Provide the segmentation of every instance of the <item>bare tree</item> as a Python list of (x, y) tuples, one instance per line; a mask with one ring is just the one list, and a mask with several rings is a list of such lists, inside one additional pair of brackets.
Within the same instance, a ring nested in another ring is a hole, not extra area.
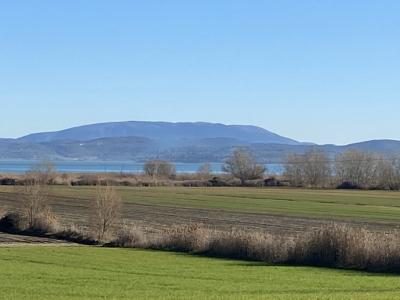
[(197, 171), (197, 173), (198, 177), (202, 179), (206, 179), (210, 177), (210, 175), (212, 172), (212, 168), (210, 163), (205, 163), (201, 165), (200, 165)]
[(169, 178), (173, 177), (176, 173), (176, 169), (174, 165), (167, 161), (161, 160), (152, 160), (147, 162), (146, 162), (143, 168), (145, 174), (150, 176), (154, 178), (154, 179), (162, 177)]
[(265, 173), (266, 169), (265, 167), (257, 163), (253, 156), (248, 152), (242, 149), (236, 149), (231, 156), (225, 162), (222, 168), (223, 171), (228, 173), (237, 178), (240, 179), (242, 185), (244, 185), (247, 180), (250, 180), (262, 178), (264, 173)]
[(376, 176), (377, 176), (376, 180), (377, 184), (376, 188), (382, 189), (395, 190), (400, 190), (400, 157), (393, 157), (389, 159), (383, 159), (377, 160), (377, 172)]
[(337, 156), (335, 163), (335, 172), (339, 182), (343, 183), (346, 182), (358, 187), (363, 188), (368, 188), (376, 185), (378, 176), (378, 162), (383, 158), (375, 154), (358, 151), (351, 150)]
[(91, 222), (97, 238), (100, 241), (104, 240), (110, 232), (110, 231), (118, 220), (120, 216), (120, 211), (122, 202), (121, 198), (117, 192), (114, 187), (108, 185), (104, 187), (98, 186), (97, 191), (95, 202), (93, 207), (92, 216), (92, 222)]
[(317, 149), (312, 149), (301, 155), (297, 155), (295, 154), (289, 155), (285, 163), (284, 162), (285, 170), (285, 174), (287, 178), (291, 181), (293, 185), (297, 186), (320, 187), (325, 187), (329, 185), (331, 174), (331, 167), (328, 156), (324, 152)]
[(27, 229), (44, 232), (55, 232), (60, 228), (56, 217), (52, 211), (49, 202), (48, 187), (42, 184), (39, 179), (35, 178), (33, 180), (25, 182), (19, 197), (19, 207), (22, 214), (22, 218), (20, 223), (21, 229)]
[(36, 181), (41, 185), (43, 185), (52, 184), (56, 175), (56, 171), (55, 166), (51, 161), (46, 161), (46, 160), (33, 165), (32, 165), (31, 169), (27, 172), (27, 180), (32, 181), (32, 180)]
[(330, 178), (331, 174), (331, 166), (329, 162), (329, 159), (325, 152), (316, 149), (312, 149), (304, 154), (304, 171), (305, 181), (304, 179), (306, 185), (312, 187), (325, 187), (329, 185)]
[(40, 219), (45, 211), (49, 209), (48, 202), (48, 198), (44, 188), (39, 182), (35, 181), (27, 182), (24, 187), (23, 192), (20, 198), (21, 202), (21, 211), (27, 222), (27, 228), (34, 228), (39, 219)]
[(304, 172), (303, 163), (304, 163), (302, 155), (293, 154), (289, 154), (291, 155), (288, 155), (285, 162), (284, 163), (284, 176), (290, 181), (292, 186), (299, 187), (303, 185), (304, 185)]

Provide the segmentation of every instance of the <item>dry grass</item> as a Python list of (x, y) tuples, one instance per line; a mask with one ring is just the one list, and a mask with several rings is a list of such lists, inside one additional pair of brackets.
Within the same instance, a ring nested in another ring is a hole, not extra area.
[(309, 231), (294, 238), (260, 232), (249, 232), (237, 230), (227, 231), (220, 231), (196, 224), (177, 226), (167, 229), (160, 235), (147, 235), (138, 228), (124, 229), (124, 233), (113, 245), (120, 246), (185, 252), (214, 257), (259, 261), (271, 264), (283, 264), (317, 266), (384, 272), (400, 272), (400, 233), (396, 231), (383, 233), (367, 231), (368, 230), (333, 223), (314, 231)]
[(66, 227), (59, 231), (51, 235), (51, 237), (62, 240), (88, 245), (98, 245), (99, 243), (90, 233), (86, 228), (75, 226), (77, 225), (71, 225), (73, 226)]
[(125, 223), (118, 229), (116, 233), (116, 238), (108, 245), (113, 247), (134, 248), (144, 248), (148, 247), (147, 237), (143, 230), (135, 225), (129, 225)]
[(355, 228), (348, 226), (333, 224), (324, 227), (314, 232), (308, 234), (302, 239), (298, 239), (294, 250), (291, 256), (290, 262), (296, 264), (313, 265), (344, 268), (350, 268), (377, 271), (381, 271), (400, 272), (400, 231), (384, 232), (373, 232), (360, 228)]
[[(259, 261), (271, 264), (280, 264), (318, 266), (384, 272), (400, 273), (400, 232), (395, 230), (388, 232), (382, 232), (372, 231), (348, 225), (331, 223), (333, 224), (322, 226), (316, 230), (310, 230), (294, 237), (285, 236), (257, 231), (250, 231), (236, 230), (226, 231), (213, 229), (200, 224), (192, 224), (181, 226), (173, 226), (164, 230), (160, 233), (149, 232), (138, 226), (125, 224), (117, 230), (113, 241), (106, 246), (130, 247), (184, 252), (214, 257)], [(0, 221), (0, 231), (52, 237), (59, 239), (86, 244), (97, 244), (100, 240), (95, 240), (84, 229), (75, 227), (63, 228), (54, 226), (52, 217), (42, 219), (42, 223), (35, 228), (21, 229), (24, 218), (15, 213), (5, 215)]]
[(0, 232), (4, 232), (12, 234), (24, 235), (28, 236), (43, 237), (89, 245), (94, 245), (98, 244), (98, 241), (94, 239), (86, 229), (75, 226), (64, 227), (59, 224), (53, 215), (48, 218), (42, 218), (39, 222), (35, 223), (35, 227), (27, 227), (25, 217), (18, 213), (7, 213), (0, 218)]

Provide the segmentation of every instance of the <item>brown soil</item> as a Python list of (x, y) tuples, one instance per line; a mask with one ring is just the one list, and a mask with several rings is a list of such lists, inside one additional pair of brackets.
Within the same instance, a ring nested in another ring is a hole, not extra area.
[[(229, 230), (236, 228), (247, 230), (260, 230), (289, 235), (295, 235), (311, 228), (315, 228), (332, 221), (327, 219), (314, 219), (302, 217), (295, 217), (250, 213), (241, 213), (210, 209), (187, 208), (149, 204), (150, 205), (141, 204), (125, 203), (123, 209), (123, 218), (129, 222), (133, 222), (151, 232), (158, 232), (162, 229), (175, 224), (202, 223), (208, 226), (213, 227), (218, 229)], [(60, 221), (65, 225), (70, 225), (75, 224), (81, 226), (89, 225), (90, 199), (82, 198), (78, 199), (66, 196), (57, 196), (51, 201), (54, 212), (60, 217)], [(371, 223), (359, 221), (344, 221), (341, 223), (350, 223), (355, 226), (364, 226), (374, 230), (389, 230), (398, 227), (399, 225), (387, 223)], [(15, 209), (17, 194), (0, 192), (0, 207)], [(8, 236), (0, 240), (1, 241), (7, 241)], [(29, 240), (35, 238), (26, 238)]]
[(0, 232), (0, 247), (13, 246), (11, 247), (17, 246), (32, 245), (32, 244), (36, 245), (40, 245), (47, 246), (45, 245), (54, 246), (77, 246), (78, 244), (63, 241), (41, 237), (24, 236), (24, 235), (9, 234)]

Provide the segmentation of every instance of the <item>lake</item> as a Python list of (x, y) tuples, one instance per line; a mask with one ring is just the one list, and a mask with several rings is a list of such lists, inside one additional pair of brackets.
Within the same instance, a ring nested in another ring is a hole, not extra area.
[[(54, 164), (57, 171), (61, 173), (129, 173), (133, 173), (138, 174), (143, 172), (143, 167), (144, 163), (137, 163), (126, 161), (53, 161)], [(22, 161), (18, 160), (14, 161), (0, 161), (0, 173), (24, 173), (32, 168), (39, 161), (26, 160)], [(177, 173), (196, 173), (202, 163), (174, 163)], [(278, 174), (282, 173), (282, 166), (278, 164), (268, 164), (266, 166), (269, 172)], [(211, 163), (211, 166), (213, 173), (222, 173), (222, 163)]]

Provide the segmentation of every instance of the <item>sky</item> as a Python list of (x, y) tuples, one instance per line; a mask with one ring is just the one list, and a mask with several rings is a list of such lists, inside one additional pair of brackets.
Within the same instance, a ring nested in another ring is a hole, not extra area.
[(159, 121), (204, 121), (231, 124), (247, 124), (256, 125), (285, 136), (306, 142), (343, 144), (372, 139), (400, 139), (400, 1), (379, 0), (323, 0), (237, 1), (233, 0), (171, 1), (140, 0), (120, 1), (84, 0), (78, 1), (28, 0), (0, 1), (0, 137), (17, 137), (34, 132), (57, 130), (79, 125), (100, 122), (134, 120)]

